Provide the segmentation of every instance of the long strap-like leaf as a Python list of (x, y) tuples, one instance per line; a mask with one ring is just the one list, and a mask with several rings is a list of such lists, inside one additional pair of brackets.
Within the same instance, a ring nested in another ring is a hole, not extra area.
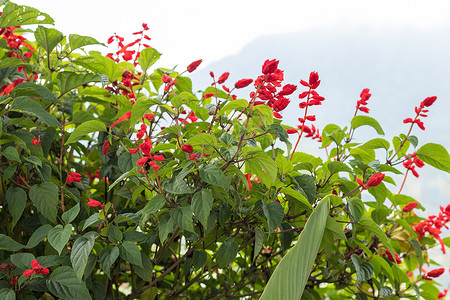
[(329, 200), (326, 196), (318, 205), (315, 211), (311, 215), (295, 246), (284, 256), (278, 265), (265, 288), (260, 300), (270, 300), (274, 299), (281, 300), (293, 300), (300, 299), (308, 279), (319, 249), (322, 239), (326, 224), (327, 218), (329, 211)]

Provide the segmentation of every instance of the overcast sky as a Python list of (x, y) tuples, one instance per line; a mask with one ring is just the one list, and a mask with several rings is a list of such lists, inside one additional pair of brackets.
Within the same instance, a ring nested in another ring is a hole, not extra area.
[(160, 62), (167, 67), (177, 65), (184, 68), (190, 62), (200, 58), (204, 59), (206, 65), (225, 56), (236, 53), (247, 43), (257, 37), (269, 34), (284, 33), (320, 27), (325, 28), (332, 28), (337, 25), (345, 25), (349, 28), (356, 26), (366, 26), (370, 28), (386, 28), (399, 29), (410, 28), (414, 30), (450, 27), (450, 19), (448, 15), (450, 8), (450, 1), (442, 0), (419, 1), (415, 0), (379, 0), (375, 1), (355, 0), (327, 0), (301, 1), (281, 0), (276, 2), (265, 0), (231, 0), (223, 1), (199, 0), (179, 0), (163, 1), (141, 0), (120, 1), (114, 0), (105, 1), (89, 0), (68, 1), (54, 0), (16, 0), (12, 2), (35, 7), (55, 18), (55, 27), (65, 34), (73, 33), (92, 36), (104, 42), (114, 33), (125, 36), (140, 29), (143, 22), (147, 23), (150, 28), (149, 35), (152, 39), (150, 45), (164, 54)]

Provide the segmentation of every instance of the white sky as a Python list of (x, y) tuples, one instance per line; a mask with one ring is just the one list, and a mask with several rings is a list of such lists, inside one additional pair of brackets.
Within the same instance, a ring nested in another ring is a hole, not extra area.
[(143, 22), (147, 23), (150, 28), (148, 34), (152, 39), (149, 44), (162, 53), (161, 63), (168, 68), (178, 64), (181, 69), (189, 63), (200, 58), (204, 59), (204, 66), (223, 57), (236, 53), (247, 43), (259, 36), (305, 30), (316, 27), (329, 28), (342, 24), (349, 26), (364, 26), (370, 28), (392, 28), (431, 29), (445, 26), (450, 28), (450, 1), (442, 0), (379, 0), (375, 1), (357, 0), (326, 0), (304, 1), (281, 0), (277, 1), (259, 0), (229, 0), (225, 1), (201, 0), (172, 0), (168, 1), (136, 0), (122, 1), (112, 0), (108, 1), (90, 0), (67, 1), (55, 0), (13, 0), (13, 2), (34, 7), (47, 13), (55, 19), (55, 28), (67, 35), (73, 33), (92, 36), (104, 43), (114, 32), (132, 41), (131, 33), (140, 30)]

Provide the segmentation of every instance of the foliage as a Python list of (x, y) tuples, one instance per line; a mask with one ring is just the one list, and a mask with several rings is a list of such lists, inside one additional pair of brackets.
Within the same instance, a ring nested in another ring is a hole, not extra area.
[[(440, 238), (441, 230), (450, 219), (450, 205), (428, 219), (416, 216), (412, 210), (422, 208), (418, 201), (401, 193), (407, 175), (426, 164), (450, 173), (450, 157), (444, 147), (430, 143), (419, 147), (418, 138), (410, 134), (414, 126), (424, 129), (422, 120), (437, 97), (428, 97), (415, 109), (416, 117), (405, 119), (410, 132), (394, 137), (392, 143), (383, 138), (384, 131), (376, 119), (356, 113), (368, 113), (369, 89), (364, 89), (349, 127), (328, 124), (321, 132), (312, 124), (316, 118), (310, 111), (327, 101), (317, 91), (321, 83), (317, 72), (312, 72), (308, 81), (302, 80), (299, 107), (304, 110), (297, 129), (283, 125), (281, 113), (290, 103), (288, 97), (296, 92), (298, 86), (283, 83), (283, 74), (276, 59), (264, 62), (261, 76), (255, 79), (240, 79), (231, 89), (225, 85), (229, 74), (225, 73), (216, 79), (211, 71), (213, 85), (195, 94), (188, 75), (201, 64), (201, 60), (193, 62), (183, 71), (152, 67), (162, 54), (145, 43), (148, 26), (144, 24), (135, 41), (127, 44), (116, 34), (107, 43), (117, 43), (118, 50), (105, 56), (91, 47), (105, 46), (93, 38), (72, 34), (67, 36), (53, 28), (40, 25), (54, 22), (49, 16), (34, 9), (9, 2), (2, 7), (0, 49), (0, 138), (1, 144), (0, 179), (0, 294), (2, 299), (224, 299), (228, 298), (299, 299), (391, 298), (432, 299), (443, 297), (433, 279), (443, 273), (427, 255), (428, 249), (439, 245), (445, 254), (448, 241)], [(322, 158), (298, 151), (302, 137), (318, 140), (327, 154)], [(352, 137), (360, 126), (371, 126), (378, 135), (361, 143), (354, 142)], [(245, 88), (251, 91), (248, 99), (237, 99), (232, 91)], [(396, 190), (398, 174), (403, 175), (403, 184)], [(298, 134), (293, 148), (288, 134)], [(39, 24), (35, 29), (25, 29), (19, 26)]]

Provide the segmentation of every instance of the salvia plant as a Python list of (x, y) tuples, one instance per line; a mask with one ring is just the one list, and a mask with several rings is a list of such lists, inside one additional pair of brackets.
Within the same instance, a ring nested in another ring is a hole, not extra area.
[[(148, 26), (143, 24), (130, 43), (116, 33), (104, 45), (94, 38), (72, 34), (66, 35), (48, 25), (54, 22), (50, 16), (33, 8), (6, 2), (0, 17), (0, 177), (0, 299), (288, 299), (435, 299), (445, 297), (446, 291), (434, 280), (449, 273), (428, 255), (430, 249), (435, 247), (444, 254), (450, 241), (440, 236), (450, 222), (450, 206), (443, 205), (426, 219), (415, 214), (423, 208), (419, 201), (401, 192), (406, 180), (416, 180), (424, 164), (450, 173), (450, 156), (442, 145), (431, 143), (421, 145), (414, 133), (424, 131), (428, 113), (438, 114), (433, 109), (435, 95), (420, 101), (405, 121), (405, 133), (386, 140), (380, 124), (369, 115), (371, 91), (363, 88), (350, 123), (343, 126), (330, 124), (319, 130), (314, 124), (317, 114), (327, 104), (319, 89), (324, 85), (316, 71), (296, 84), (286, 84), (277, 59), (262, 61), (261, 76), (228, 82), (229, 72), (217, 76), (211, 71), (211, 86), (194, 93), (189, 75), (203, 62), (198, 59), (182, 70), (152, 67), (162, 54), (149, 45)], [(298, 127), (283, 125), (282, 111), (288, 107), (299, 111)], [(319, 142), (323, 157), (302, 152), (302, 143)], [(364, 136), (354, 137), (362, 126), (370, 128), (374, 137)], [(111, 52), (106, 55), (93, 49), (104, 50), (106, 45)], [(249, 97), (236, 97), (236, 89)]]

